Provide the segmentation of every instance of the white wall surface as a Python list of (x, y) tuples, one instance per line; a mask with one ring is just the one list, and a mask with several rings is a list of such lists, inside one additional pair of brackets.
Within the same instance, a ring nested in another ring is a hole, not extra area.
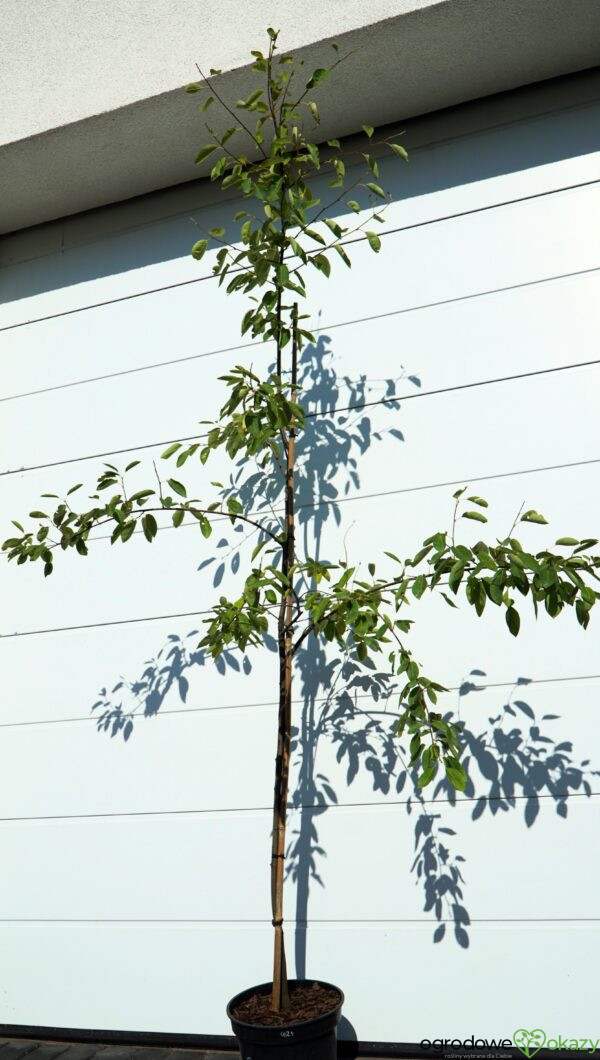
[[(276, 709), (276, 660), (270, 653), (228, 658), (224, 674), (195, 652), (203, 615), (217, 593), (236, 584), (236, 555), (248, 556), (255, 539), (224, 524), (207, 544), (193, 528), (162, 529), (151, 549), (140, 534), (125, 548), (99, 539), (87, 560), (64, 556), (46, 582), (37, 568), (0, 567), (2, 668), (0, 806), (0, 1022), (211, 1034), (229, 1033), (223, 1005), (235, 991), (270, 976), (269, 838)], [(415, 604), (412, 639), (425, 669), (452, 689), (448, 699), (471, 731), (472, 787), (454, 800), (444, 787), (428, 789), (423, 802), (405, 777), (402, 752), (387, 736), (396, 704), (383, 674), (379, 693), (336, 676), (325, 660), (309, 657), (298, 675), (295, 722), (311, 739), (311, 755), (295, 759), (286, 908), (291, 969), (340, 983), (347, 996), (345, 1013), (360, 1040), (417, 1042), (426, 1037), (510, 1036), (529, 1020), (551, 1033), (592, 1034), (598, 947), (597, 857), (600, 681), (598, 619), (585, 634), (570, 615), (537, 623), (527, 614), (516, 642), (495, 610), (480, 621), (465, 607), (451, 614), (442, 600)], [(390, 384), (402, 398), (399, 410), (376, 406), (335, 420), (339, 435), (304, 472), (301, 500), (307, 547), (325, 557), (377, 558), (385, 548), (408, 556), (425, 535), (449, 524), (452, 491), (466, 482), (490, 500), (490, 534), (504, 534), (522, 502), (545, 513), (551, 527), (523, 526), (522, 536), (534, 549), (564, 534), (593, 535), (600, 525), (597, 429), (600, 167), (596, 141), (600, 104), (575, 106), (567, 91), (561, 109), (525, 119), (516, 102), (513, 121), (466, 135), (450, 121), (403, 166), (381, 175), (394, 192), (379, 257), (355, 246), (353, 269), (313, 283), (310, 308), (320, 338), (307, 357), (307, 402), (312, 408), (380, 398)], [(211, 262), (190, 260), (194, 212), (206, 224), (227, 221), (236, 208), (188, 191), (146, 202), (143, 224), (136, 204), (84, 219), (60, 252), (29, 233), (10, 245), (13, 263), (1, 269), (0, 497), (5, 523), (37, 506), (39, 494), (94, 480), (103, 458), (121, 466), (140, 455), (139, 483), (170, 439), (197, 434), (223, 393), (216, 377), (237, 361), (266, 366), (271, 351), (239, 341), (238, 314), (209, 278)], [(188, 463), (185, 476), (205, 498), (228, 467)], [(442, 896), (438, 911), (425, 903), (424, 874)], [(109, 731), (98, 731), (96, 717), (108, 709)], [(133, 711), (132, 731), (121, 723)]]
[[(248, 65), (250, 47), (260, 47), (269, 24), (280, 29), (287, 48), (299, 48), (320, 39), (340, 35), (369, 24), (439, 4), (441, 0), (372, 0), (367, 13), (361, 0), (346, 0), (325, 6), (312, 0), (301, 7), (279, 0), (245, 5), (238, 0), (161, 0), (150, 5), (144, 0), (88, 0), (84, 5), (74, 0), (47, 0), (41, 5), (25, 5), (19, 0), (4, 0), (2, 7), (2, 82), (6, 101), (0, 124), (0, 143), (18, 140), (171, 91), (194, 79), (196, 63), (228, 71)], [(41, 93), (35, 108), (31, 104), (31, 82), (33, 69), (42, 70), (53, 91)]]

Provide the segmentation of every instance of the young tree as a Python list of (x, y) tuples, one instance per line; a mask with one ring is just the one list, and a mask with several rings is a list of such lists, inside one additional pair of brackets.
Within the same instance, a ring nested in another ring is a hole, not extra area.
[[(226, 519), (258, 530), (258, 542), (238, 596), (218, 598), (209, 615), (201, 645), (215, 660), (230, 647), (262, 646), (268, 629), (276, 625), (279, 656), (279, 700), (272, 839), (271, 888), (274, 937), (272, 1008), (285, 1011), (289, 1007), (283, 929), (283, 894), (294, 660), (309, 636), (334, 644), (361, 663), (385, 651), (390, 674), (398, 678), (402, 713), (396, 736), (409, 735), (410, 765), (420, 767), (419, 786), (429, 785), (441, 768), (455, 789), (464, 789), (466, 778), (461, 762), (460, 726), (437, 707), (444, 686), (423, 674), (407, 642), (412, 622), (406, 615), (409, 602), (439, 591), (451, 607), (460, 592), (480, 618), (489, 604), (503, 609), (510, 634), (519, 634), (519, 596), (553, 618), (570, 607), (584, 629), (599, 594), (595, 587), (600, 557), (590, 553), (596, 539), (560, 538), (557, 551), (546, 549), (533, 554), (515, 537), (516, 523), (546, 523), (536, 510), (520, 512), (505, 538), (468, 545), (458, 541), (458, 517), (486, 524), (486, 500), (457, 490), (450, 530), (433, 534), (407, 559), (386, 551), (391, 572), (379, 577), (372, 561), (365, 577), (346, 560), (325, 562), (300, 553), (296, 542), (295, 487), (296, 440), (306, 424), (298, 384), (298, 357), (304, 343), (314, 341), (300, 309), (311, 267), (329, 277), (334, 257), (350, 268), (350, 244), (364, 238), (376, 254), (382, 245), (375, 230), (390, 199), (379, 185), (379, 158), (386, 150), (406, 161), (406, 150), (389, 137), (374, 141), (372, 127), (363, 125), (364, 149), (346, 152), (335, 138), (318, 145), (306, 129), (318, 130), (320, 114), (313, 92), (343, 60), (337, 53), (331, 67), (316, 69), (304, 82), (301, 63), (277, 51), (277, 33), (270, 28), (268, 52), (253, 51), (253, 67), (262, 85), (232, 106), (218, 93), (216, 69), (186, 91), (204, 94), (201, 111), (220, 106), (233, 124), (220, 133), (207, 124), (210, 140), (197, 155), (196, 162), (215, 157), (210, 179), (236, 191), (245, 204), (234, 217), (240, 236), (231, 243), (222, 227), (209, 230), (192, 248), (193, 257), (201, 261), (211, 246), (217, 248), (212, 270), (217, 283), (251, 298), (241, 323), (242, 333), (275, 344), (275, 370), (261, 375), (238, 364), (222, 378), (229, 392), (218, 418), (192, 445), (174, 441), (162, 455), (180, 468), (195, 455), (204, 464), (220, 449), (231, 459), (253, 461), (278, 484), (281, 509), (271, 520), (255, 517), (230, 490), (207, 502), (189, 496), (186, 486), (174, 477), (130, 494), (125, 479), (139, 461), (128, 464), (123, 473), (109, 463), (99, 476), (91, 505), (76, 510), (70, 497), (80, 486), (74, 486), (63, 500), (53, 493), (42, 496), (58, 501), (53, 512), (31, 511), (32, 528), (15, 521), (17, 533), (2, 544), (8, 559), (21, 563), (40, 561), (49, 576), (60, 551), (87, 556), (92, 529), (110, 526), (112, 542), (125, 544), (139, 528), (151, 544), (159, 530), (157, 515), (170, 518), (174, 527), (194, 519), (207, 539), (215, 520)], [(325, 204), (315, 192), (315, 178), (334, 191)], [(340, 223), (333, 218), (334, 206), (345, 216), (356, 215), (355, 223)], [(360, 162), (347, 173), (346, 162)]]

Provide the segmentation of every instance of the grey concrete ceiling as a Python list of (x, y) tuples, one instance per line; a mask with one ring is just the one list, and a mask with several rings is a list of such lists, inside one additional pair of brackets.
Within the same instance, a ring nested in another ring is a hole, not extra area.
[[(357, 26), (359, 5), (351, 3), (352, 18), (331, 18), (341, 7), (333, 0), (326, 17), (317, 18), (313, 27), (323, 35), (299, 49), (309, 68), (331, 62), (331, 39), (353, 54), (318, 91), (324, 118), (320, 137), (350, 135), (364, 122), (383, 125), (473, 99), (600, 64), (600, 0), (440, 0), (436, 3), (419, 0), (381, 0), (364, 8), (366, 18), (395, 10), (391, 16)], [(118, 106), (119, 98), (132, 96), (131, 78), (124, 78), (120, 96), (113, 92), (102, 113), (90, 113), (94, 102), (88, 98), (76, 108), (65, 107), (65, 123), (41, 130), (39, 118), (29, 124), (30, 135), (0, 145), (0, 231), (10, 231), (198, 178), (202, 173), (193, 163), (194, 153), (207, 138), (195, 96), (187, 95), (181, 88), (195, 73), (182, 61), (180, 82), (173, 84), (176, 69), (172, 55), (167, 69), (164, 63), (148, 82), (135, 83), (146, 95)], [(246, 64), (225, 70), (219, 79), (220, 92), (232, 101), (247, 93), (256, 80)], [(251, 26), (243, 22), (229, 61), (239, 62), (238, 53), (261, 44)], [(107, 75), (118, 81), (121, 69), (113, 63)], [(283, 46), (302, 36), (297, 32), (283, 37)], [(352, 27), (332, 35), (336, 22)], [(151, 95), (152, 88), (167, 84), (172, 87)], [(49, 110), (43, 122), (53, 120)], [(29, 127), (21, 116), (20, 128)]]

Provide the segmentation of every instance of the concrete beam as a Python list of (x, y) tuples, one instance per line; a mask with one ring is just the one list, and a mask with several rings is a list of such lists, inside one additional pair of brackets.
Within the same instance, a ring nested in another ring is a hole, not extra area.
[[(196, 98), (181, 91), (196, 73), (194, 62), (223, 68), (218, 88), (229, 101), (248, 93), (255, 80), (245, 59), (251, 47), (261, 46), (269, 20), (282, 29), (281, 46), (299, 52), (309, 69), (331, 61), (331, 40), (353, 54), (317, 92), (324, 117), (320, 137), (353, 134), (363, 122), (381, 125), (600, 64), (600, 5), (597, 0), (398, 0), (332, 0), (328, 5), (307, 0), (295, 9), (287, 2), (258, 3), (252, 7), (236, 0), (175, 0), (149, 6), (145, 0), (88, 0), (51, 0), (24, 8), (21, 0), (5, 0), (3, 8), (3, 43), (10, 62), (4, 64), (4, 132), (0, 127), (0, 231), (7, 232), (194, 179), (203, 174), (193, 163), (194, 152), (207, 139)], [(43, 57), (34, 61), (19, 45), (25, 36)], [(43, 49), (49, 53), (50, 74), (44, 66)]]

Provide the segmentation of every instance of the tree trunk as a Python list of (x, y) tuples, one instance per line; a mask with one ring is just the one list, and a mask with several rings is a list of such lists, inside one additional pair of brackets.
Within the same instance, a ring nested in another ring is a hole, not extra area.
[[(291, 585), (282, 597), (278, 625), (279, 665), (279, 697), (278, 730), (273, 819), (271, 875), (272, 912), (274, 932), (274, 957), (272, 1007), (276, 1011), (286, 1011), (290, 1005), (288, 991), (283, 928), (283, 896), (287, 806), (288, 796), (292, 694), (293, 592)], [(282, 573), (287, 577), (293, 565), (295, 556), (294, 473), (295, 449), (295, 426), (292, 418), (289, 429), (286, 450), (285, 508), (285, 536), (282, 559)], [(297, 352), (296, 335), (297, 307), (294, 306), (292, 321), (292, 387), (297, 383)], [(295, 400), (295, 390), (291, 391)]]

